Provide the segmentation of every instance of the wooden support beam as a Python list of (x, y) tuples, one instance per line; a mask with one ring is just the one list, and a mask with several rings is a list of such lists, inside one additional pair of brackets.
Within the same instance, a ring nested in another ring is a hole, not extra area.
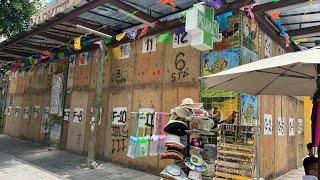
[(121, 1), (112, 1), (108, 3), (123, 10), (128, 12), (129, 13), (134, 13), (134, 17), (135, 16), (146, 21), (150, 23), (157, 21), (157, 19), (145, 13), (130, 5)]
[(291, 30), (287, 31), (288, 35), (291, 36), (299, 36), (303, 35), (316, 33), (320, 32), (320, 25), (316, 26), (314, 26), (303, 28)]
[(2, 61), (9, 62), (7, 61), (12, 61), (15, 59), (13, 57), (5, 56), (0, 56), (0, 62)]
[(282, 8), (287, 6), (291, 6), (297, 4), (303, 3), (305, 2), (309, 2), (309, 0), (282, 0), (276, 3), (271, 2), (262, 4), (255, 7), (254, 7), (253, 11), (259, 13), (264, 12), (275, 9)]
[(290, 45), (289, 47), (286, 47), (285, 42), (283, 38), (279, 36), (279, 34), (271, 25), (265, 18), (266, 18), (265, 15), (260, 14), (256, 13), (255, 14), (255, 19), (259, 25), (259, 26), (266, 35), (267, 35), (274, 41), (284, 49), (288, 52), (293, 52), (299, 49), (297, 48), (291, 44)]
[(8, 49), (3, 49), (2, 52), (4, 52), (4, 53), (13, 55), (22, 57), (26, 57), (31, 56), (31, 54), (24, 52), (14, 50)]
[(27, 48), (40, 51), (44, 51), (48, 49), (47, 47), (42, 46), (29, 43), (25, 42), (21, 42), (23, 41), (19, 42), (18, 41), (17, 45), (25, 46)]
[(52, 34), (53, 33), (43, 32), (39, 32), (37, 35), (53, 40), (61, 43), (67, 43), (69, 40), (66, 38)]
[(74, 18), (76, 19), (72, 19), (67, 22), (74, 24), (75, 25), (77, 25), (78, 24), (82, 26), (88, 27), (88, 28), (96, 30), (106, 34), (108, 34), (112, 36), (116, 35), (120, 33), (119, 31), (113, 30), (111, 30), (116, 28), (112, 28), (109, 26), (103, 27), (103, 25), (98, 25), (87, 22), (78, 18)]

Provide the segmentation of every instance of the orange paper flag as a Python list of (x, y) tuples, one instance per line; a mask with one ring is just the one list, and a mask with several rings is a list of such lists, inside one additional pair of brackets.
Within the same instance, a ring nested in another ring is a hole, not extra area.
[(270, 16), (272, 20), (280, 19), (280, 12), (273, 12), (269, 13)]
[(143, 28), (138, 38), (139, 39), (147, 34), (149, 26), (148, 28), (148, 25), (143, 25)]
[(176, 10), (175, 9), (175, 5), (173, 0), (160, 0), (158, 1), (162, 4), (168, 4), (172, 7), (172, 11)]

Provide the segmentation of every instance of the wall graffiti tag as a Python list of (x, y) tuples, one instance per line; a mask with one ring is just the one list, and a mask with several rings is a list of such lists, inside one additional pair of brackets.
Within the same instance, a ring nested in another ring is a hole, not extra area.
[(126, 149), (126, 143), (128, 140), (129, 135), (127, 121), (127, 108), (125, 107), (114, 107), (113, 109), (112, 120), (112, 124), (111, 129), (112, 127), (111, 133), (112, 147), (111, 152), (114, 153), (124, 152)]
[(190, 34), (189, 36), (187, 32), (184, 32), (180, 33), (174, 33), (173, 38), (172, 44), (173, 43), (172, 47), (175, 48), (184, 47), (190, 45)]
[(173, 72), (171, 75), (171, 82), (176, 82), (174, 81), (182, 79), (184, 78), (188, 76), (189, 76), (188, 69), (187, 67), (186, 69), (186, 63), (184, 59), (185, 54), (182, 52), (181, 52), (177, 54), (175, 58), (175, 71), (177, 72)]
[(73, 114), (74, 118), (73, 117), (73, 122), (77, 123), (81, 123), (83, 122), (84, 112), (83, 108), (77, 107), (75, 107), (74, 110)]
[(69, 109), (64, 109), (63, 118), (64, 121), (69, 121), (70, 113), (71, 110)]
[(15, 118), (18, 118), (20, 115), (21, 111), (21, 107), (20, 106), (16, 106), (15, 109)]
[(123, 125), (122, 126), (126, 124), (127, 116), (127, 108), (125, 107), (114, 107), (113, 110), (113, 115), (112, 120), (113, 118), (112, 125), (121, 125), (119, 126)]
[(40, 115), (40, 108), (41, 110), (40, 106), (37, 105), (33, 107), (33, 116), (34, 118), (38, 118)]
[(124, 71), (120, 69), (116, 69), (113, 73), (111, 79), (112, 77), (112, 82), (114, 83), (121, 84), (125, 83), (127, 81), (126, 79), (127, 73), (128, 75), (127, 71)]

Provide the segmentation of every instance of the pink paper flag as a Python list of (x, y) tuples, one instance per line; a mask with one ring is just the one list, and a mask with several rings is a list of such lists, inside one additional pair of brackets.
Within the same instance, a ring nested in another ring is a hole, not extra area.
[(103, 49), (103, 41), (101, 40), (94, 42), (94, 44), (98, 44), (101, 50)]

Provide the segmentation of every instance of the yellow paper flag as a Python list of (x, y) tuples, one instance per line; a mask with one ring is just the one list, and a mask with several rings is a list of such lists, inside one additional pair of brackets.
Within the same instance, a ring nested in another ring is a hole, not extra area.
[(121, 33), (117, 35), (116, 36), (116, 40), (119, 41), (123, 39), (126, 35), (126, 32), (122, 32), (124, 33)]
[(121, 56), (122, 52), (119, 46), (114, 48), (113, 49), (113, 54), (114, 58), (119, 58)]
[(74, 38), (74, 49), (77, 50), (81, 50), (81, 37), (78, 37)]

